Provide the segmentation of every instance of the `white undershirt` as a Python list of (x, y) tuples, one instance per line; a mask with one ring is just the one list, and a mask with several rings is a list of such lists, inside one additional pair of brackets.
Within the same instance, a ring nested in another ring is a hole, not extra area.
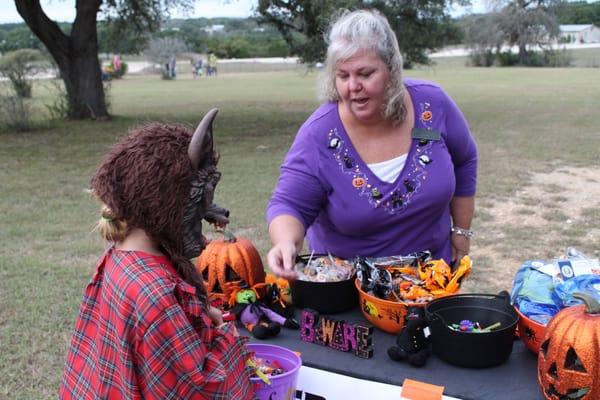
[(395, 158), (381, 162), (368, 164), (367, 165), (372, 172), (381, 180), (385, 182), (392, 183), (395, 181), (400, 174), (405, 164), (407, 157), (407, 153)]

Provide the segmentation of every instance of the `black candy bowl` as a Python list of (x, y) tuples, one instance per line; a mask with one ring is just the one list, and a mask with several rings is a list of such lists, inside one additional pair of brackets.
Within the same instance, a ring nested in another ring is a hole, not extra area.
[[(425, 315), (430, 327), (433, 353), (441, 359), (449, 363), (463, 367), (480, 368), (495, 366), (505, 362), (511, 354), (518, 320), (518, 316), (511, 304), (508, 293), (501, 293), (500, 295), (480, 294), (464, 294), (448, 296), (436, 299), (427, 304), (425, 308)], [(456, 331), (448, 326), (464, 320), (477, 321), (483, 328), (499, 322), (501, 327), (490, 331), (480, 333)]]
[[(292, 302), (297, 308), (309, 308), (317, 311), (323, 314), (332, 314), (347, 311), (357, 306), (358, 302), (358, 294), (354, 284), (355, 274), (347, 280), (332, 282), (317, 282), (297, 280), (290, 283)], [(310, 255), (298, 255), (296, 262), (301, 262), (308, 263)], [(314, 254), (312, 258), (327, 256), (323, 254)]]

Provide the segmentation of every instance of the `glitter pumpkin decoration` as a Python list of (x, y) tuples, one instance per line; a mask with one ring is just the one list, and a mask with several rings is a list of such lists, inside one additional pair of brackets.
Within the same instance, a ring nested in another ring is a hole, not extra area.
[(252, 286), (265, 281), (265, 274), (261, 258), (257, 250), (247, 238), (236, 237), (230, 232), (224, 230), (219, 232), (223, 234), (224, 238), (210, 241), (197, 260), (197, 269), (202, 274), (210, 299), (220, 301), (226, 304), (229, 296), (231, 285), (238, 286), (243, 283)]
[(572, 296), (583, 300), (584, 304), (565, 308), (555, 315), (547, 327), (545, 336), (540, 347), (538, 358), (538, 381), (546, 400), (595, 400), (600, 399), (600, 305), (592, 296), (582, 293), (577, 293)]

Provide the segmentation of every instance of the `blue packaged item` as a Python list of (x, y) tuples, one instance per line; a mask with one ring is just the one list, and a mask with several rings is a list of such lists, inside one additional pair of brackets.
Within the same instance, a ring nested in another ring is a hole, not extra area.
[(600, 302), (600, 262), (596, 259), (592, 259), (573, 248), (568, 248), (564, 257), (550, 261), (537, 260), (524, 262), (515, 275), (511, 297), (512, 304), (524, 315), (537, 322), (545, 324), (559, 311), (563, 308), (581, 303), (571, 296), (576, 292), (583, 292), (588, 293)]
[(581, 300), (573, 298), (572, 295), (577, 292), (583, 292), (588, 294), (593, 297), (596, 301), (600, 302), (600, 275), (590, 274), (576, 276), (556, 285), (553, 294), (556, 302), (559, 302), (564, 307), (572, 306), (581, 303)]
[(557, 302), (553, 295), (555, 285), (555, 281), (552, 276), (539, 270), (547, 263), (539, 260), (529, 261), (524, 262), (515, 275), (511, 296), (511, 301), (513, 305), (517, 307), (522, 314), (533, 320), (542, 324), (546, 324), (561, 308), (562, 302)]

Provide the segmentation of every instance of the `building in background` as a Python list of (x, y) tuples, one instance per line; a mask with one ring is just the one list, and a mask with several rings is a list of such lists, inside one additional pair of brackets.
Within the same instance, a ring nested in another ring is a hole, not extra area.
[(571, 24), (567, 25), (560, 25), (559, 41), (562, 43), (600, 43), (600, 29), (598, 26), (591, 24)]

